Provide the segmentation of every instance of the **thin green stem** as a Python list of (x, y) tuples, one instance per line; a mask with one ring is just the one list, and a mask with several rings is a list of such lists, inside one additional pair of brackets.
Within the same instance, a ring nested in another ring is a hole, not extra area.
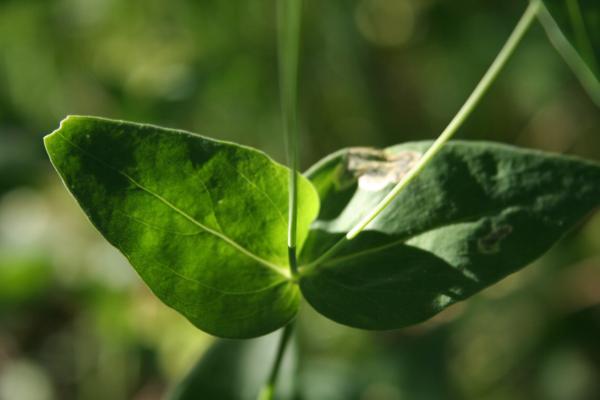
[(600, 107), (600, 83), (589, 66), (585, 62), (563, 33), (557, 23), (548, 10), (542, 3), (538, 14), (538, 18), (544, 29), (550, 41), (555, 48), (572, 70), (592, 100)]
[(281, 105), (283, 120), (283, 127), (287, 151), (288, 164), (290, 169), (289, 180), (288, 243), (290, 264), (290, 268), (293, 276), (297, 276), (296, 245), (297, 237), (298, 191), (298, 131), (297, 108), (298, 66), (302, 0), (278, 0), (278, 20), (279, 32), (278, 36), (279, 72)]
[(268, 379), (258, 395), (257, 400), (273, 400), (275, 393), (276, 383), (285, 353), (289, 340), (292, 335), (294, 327), (294, 323), (292, 320), (284, 329), (281, 335), (275, 359)]
[(452, 137), (473, 111), (508, 61), (534, 20), (540, 7), (539, 2), (533, 1), (529, 5), (505, 44), (490, 67), (465, 103), (443, 132), (422, 156), (418, 162), (376, 207), (371, 211), (354, 227), (347, 233), (346, 238), (351, 241), (361, 232), (393, 201), (395, 197), (413, 181), (418, 175)]
[[(301, 0), (278, 0), (278, 51), (279, 63), (280, 97), (283, 121), (283, 127), (286, 144), (289, 169), (289, 181), (288, 248), (288, 256), (292, 277), (298, 277), (298, 271), (296, 251), (297, 234), (298, 194), (298, 133), (297, 110), (298, 64), (301, 20)], [(258, 400), (270, 400), (274, 398), (277, 379), (287, 345), (294, 329), (294, 323), (292, 320), (283, 330), (270, 376), (258, 395)]]

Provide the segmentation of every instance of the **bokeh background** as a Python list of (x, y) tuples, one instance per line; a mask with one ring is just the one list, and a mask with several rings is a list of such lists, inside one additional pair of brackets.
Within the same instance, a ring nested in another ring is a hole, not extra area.
[[(155, 299), (119, 253), (101, 239), (58, 181), (43, 150), (41, 138), (69, 114), (89, 114), (165, 125), (257, 147), (284, 162), (277, 83), (275, 1), (160, 0), (0, 0), (0, 400), (119, 399), (161, 399), (211, 345), (212, 339)], [(331, 323), (304, 305), (299, 319), (300, 367), (297, 378), (306, 396), (316, 399), (394, 400), (399, 399), (508, 399), (590, 400), (600, 398), (600, 213), (596, 213), (532, 266), (422, 325), (394, 332), (368, 333)], [(300, 100), (303, 169), (330, 152), (345, 146), (386, 146), (405, 141), (435, 137), (460, 107), (506, 39), (526, 5), (526, 0), (340, 0), (306, 1), (301, 64)], [(600, 113), (548, 42), (541, 28), (535, 25), (472, 118), (460, 129), (459, 138), (491, 140), (600, 160)], [(260, 355), (248, 365), (271, 363)]]

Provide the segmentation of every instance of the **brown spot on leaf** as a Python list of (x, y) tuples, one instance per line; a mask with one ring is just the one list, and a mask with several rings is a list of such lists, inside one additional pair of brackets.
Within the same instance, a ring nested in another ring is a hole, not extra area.
[(493, 228), (491, 232), (486, 235), (478, 240), (478, 245), (481, 252), (487, 254), (493, 254), (499, 252), (500, 248), (500, 243), (508, 236), (512, 233), (513, 229), (511, 225), (506, 224)]
[(394, 153), (384, 150), (379, 150), (371, 148), (353, 148), (348, 151), (346, 158), (346, 169), (358, 183), (360, 189), (367, 191), (379, 191), (390, 185), (396, 185), (417, 162), (421, 156), (420, 152), (406, 151)]

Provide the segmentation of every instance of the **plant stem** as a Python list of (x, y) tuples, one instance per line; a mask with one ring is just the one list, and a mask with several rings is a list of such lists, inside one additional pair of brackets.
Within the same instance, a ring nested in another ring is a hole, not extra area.
[[(296, 252), (297, 232), (298, 196), (298, 136), (297, 105), (298, 67), (301, 15), (301, 0), (277, 0), (278, 26), (278, 46), (280, 98), (289, 169), (288, 234), (288, 256), (292, 277), (298, 277), (298, 270)], [(268, 380), (259, 393), (258, 400), (270, 400), (274, 398), (276, 382), (285, 352), (294, 327), (293, 321), (286, 325), (281, 335), (275, 360)]]
[(271, 400), (274, 398), (276, 383), (279, 372), (288, 342), (293, 332), (294, 327), (294, 323), (292, 320), (284, 329), (281, 335), (275, 360), (268, 380), (261, 390), (256, 400)]
[(354, 227), (347, 233), (346, 238), (352, 240), (370, 224), (394, 199), (425, 167), (452, 137), (473, 111), (508, 61), (534, 20), (540, 7), (539, 1), (532, 1), (526, 10), (505, 44), (490, 67), (465, 103), (446, 128), (415, 165), (379, 204), (371, 211)]
[(550, 41), (555, 48), (572, 70), (582, 85), (596, 105), (600, 107), (600, 83), (590, 68), (565, 36), (555, 20), (545, 6), (541, 3), (541, 7), (538, 13), (538, 18), (544, 29)]
[(298, 132), (297, 109), (298, 66), (301, 16), (301, 0), (278, 0), (278, 26), (279, 30), (278, 39), (280, 94), (284, 134), (286, 143), (288, 163), (290, 170), (289, 176), (288, 241), (288, 250), (290, 268), (293, 276), (297, 276), (296, 246), (298, 202)]

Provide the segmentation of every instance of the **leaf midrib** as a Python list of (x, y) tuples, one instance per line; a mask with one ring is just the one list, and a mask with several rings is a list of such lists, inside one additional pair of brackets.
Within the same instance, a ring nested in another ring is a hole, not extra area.
[(521, 204), (515, 204), (513, 205), (493, 208), (476, 213), (469, 216), (433, 226), (429, 228), (414, 232), (398, 239), (381, 245), (371, 247), (341, 256), (322, 259), (318, 257), (313, 261), (298, 267), (306, 273), (318, 266), (334, 265), (346, 261), (361, 257), (373, 253), (375, 253), (389, 249), (405, 243), (417, 237), (440, 229), (459, 224), (473, 222), (478, 220), (491, 214), (495, 215), (498, 211), (515, 208), (523, 208), (527, 206)]
[(104, 160), (84, 149), (74, 143), (58, 131), (53, 132), (68, 144), (82, 153), (86, 156), (91, 158), (103, 164), (112, 170), (125, 178), (140, 189), (160, 201), (175, 212), (182, 216), (200, 228), (220, 239), (246, 256), (254, 260), (265, 267), (282, 276), (289, 280), (292, 278), (284, 267), (269, 262), (253, 253), (222, 233), (214, 230), (204, 225), (157, 193), (145, 187), (127, 174), (113, 166)]

